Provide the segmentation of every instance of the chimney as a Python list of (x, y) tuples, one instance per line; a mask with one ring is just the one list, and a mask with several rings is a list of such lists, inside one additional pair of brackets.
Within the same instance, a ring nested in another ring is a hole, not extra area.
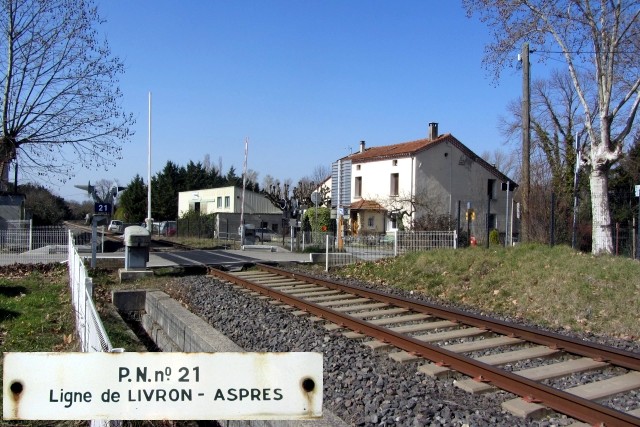
[(434, 122), (430, 122), (432, 123), (429, 123), (429, 139), (431, 140), (435, 140), (439, 136), (438, 133), (438, 123)]
[(360, 150), (359, 148), (360, 153), (363, 153), (365, 150), (365, 141), (363, 140), (361, 141), (360, 142)]

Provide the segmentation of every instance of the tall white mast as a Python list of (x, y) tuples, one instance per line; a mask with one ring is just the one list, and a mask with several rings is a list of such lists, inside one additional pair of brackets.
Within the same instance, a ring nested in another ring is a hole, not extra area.
[(244, 244), (245, 231), (244, 224), (244, 207), (245, 193), (247, 170), (248, 146), (248, 138), (245, 138), (245, 149), (243, 167), (243, 176), (242, 189), (241, 212), (240, 220), (241, 238), (241, 243)]
[(152, 131), (151, 122), (151, 93), (149, 90), (148, 97), (148, 166), (147, 183), (148, 187), (147, 202), (148, 207), (147, 212), (147, 228), (151, 234), (153, 231), (153, 221), (151, 218), (151, 135), (152, 137), (151, 129)]

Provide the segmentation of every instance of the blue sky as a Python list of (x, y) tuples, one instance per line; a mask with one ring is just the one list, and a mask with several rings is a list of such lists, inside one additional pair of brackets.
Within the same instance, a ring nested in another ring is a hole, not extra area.
[(234, 1), (96, 0), (99, 10), (106, 23), (97, 29), (108, 39), (113, 54), (123, 59), (127, 71), (120, 78), (124, 109), (136, 116), (135, 135), (124, 147), (125, 160), (107, 172), (80, 169), (68, 185), (50, 188), (65, 199), (85, 200), (85, 194), (73, 185), (106, 178), (126, 185), (137, 174), (147, 178), (148, 93), (152, 92), (152, 174), (159, 172), (169, 159), (180, 166), (199, 161), (208, 153), (214, 166), (221, 157), (225, 174), (232, 165), (239, 176), (242, 170), (245, 138), (249, 140), (248, 167), (259, 172), (258, 183), (268, 174), (282, 180), (309, 176), (318, 165), (330, 166), (333, 161), (358, 149), (360, 139), (370, 146), (386, 145), (425, 138), (429, 122), (439, 122), (439, 133), (451, 133), (477, 153), (499, 149), (507, 151), (497, 127), (499, 117), (505, 115), (507, 103), (521, 95), (521, 74), (516, 68), (504, 72), (497, 87), (480, 63), (490, 31), (476, 19), (467, 19), (459, 1), (305, 0)]

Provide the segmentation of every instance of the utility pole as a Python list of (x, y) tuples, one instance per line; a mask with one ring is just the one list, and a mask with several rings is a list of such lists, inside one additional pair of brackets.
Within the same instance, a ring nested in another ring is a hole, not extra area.
[(528, 242), (530, 237), (529, 235), (530, 223), (530, 208), (529, 204), (530, 194), (530, 80), (529, 43), (524, 43), (520, 57), (522, 64), (523, 77), (522, 86), (522, 182), (522, 202), (520, 240), (522, 242)]

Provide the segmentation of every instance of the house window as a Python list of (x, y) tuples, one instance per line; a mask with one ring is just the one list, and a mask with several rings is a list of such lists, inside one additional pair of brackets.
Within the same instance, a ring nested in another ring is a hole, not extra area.
[(355, 177), (355, 191), (354, 197), (359, 198), (361, 198), (362, 190), (362, 177)]
[(374, 217), (372, 216), (370, 217), (368, 217), (368, 221), (367, 222), (368, 228), (373, 229), (375, 224)]
[(398, 196), (399, 192), (399, 174), (397, 173), (393, 173), (392, 175), (391, 173), (390, 186), (390, 195), (393, 196)]
[(392, 164), (393, 166), (397, 166), (398, 165), (398, 161), (399, 160), (396, 159), (392, 160)]
[(361, 165), (356, 165), (356, 170), (361, 170)]
[(194, 210), (196, 213), (200, 213), (200, 202), (195, 202), (194, 205)]
[(397, 219), (396, 215), (392, 215), (391, 218), (391, 229), (396, 229), (397, 227)]
[(225, 206), (223, 207), (227, 208), (230, 208), (230, 196), (225, 196)]
[(488, 198), (492, 200), (495, 199), (495, 188), (496, 180), (494, 179), (488, 179), (487, 186), (487, 192)]
[(222, 197), (217, 197), (217, 208), (222, 208)]

